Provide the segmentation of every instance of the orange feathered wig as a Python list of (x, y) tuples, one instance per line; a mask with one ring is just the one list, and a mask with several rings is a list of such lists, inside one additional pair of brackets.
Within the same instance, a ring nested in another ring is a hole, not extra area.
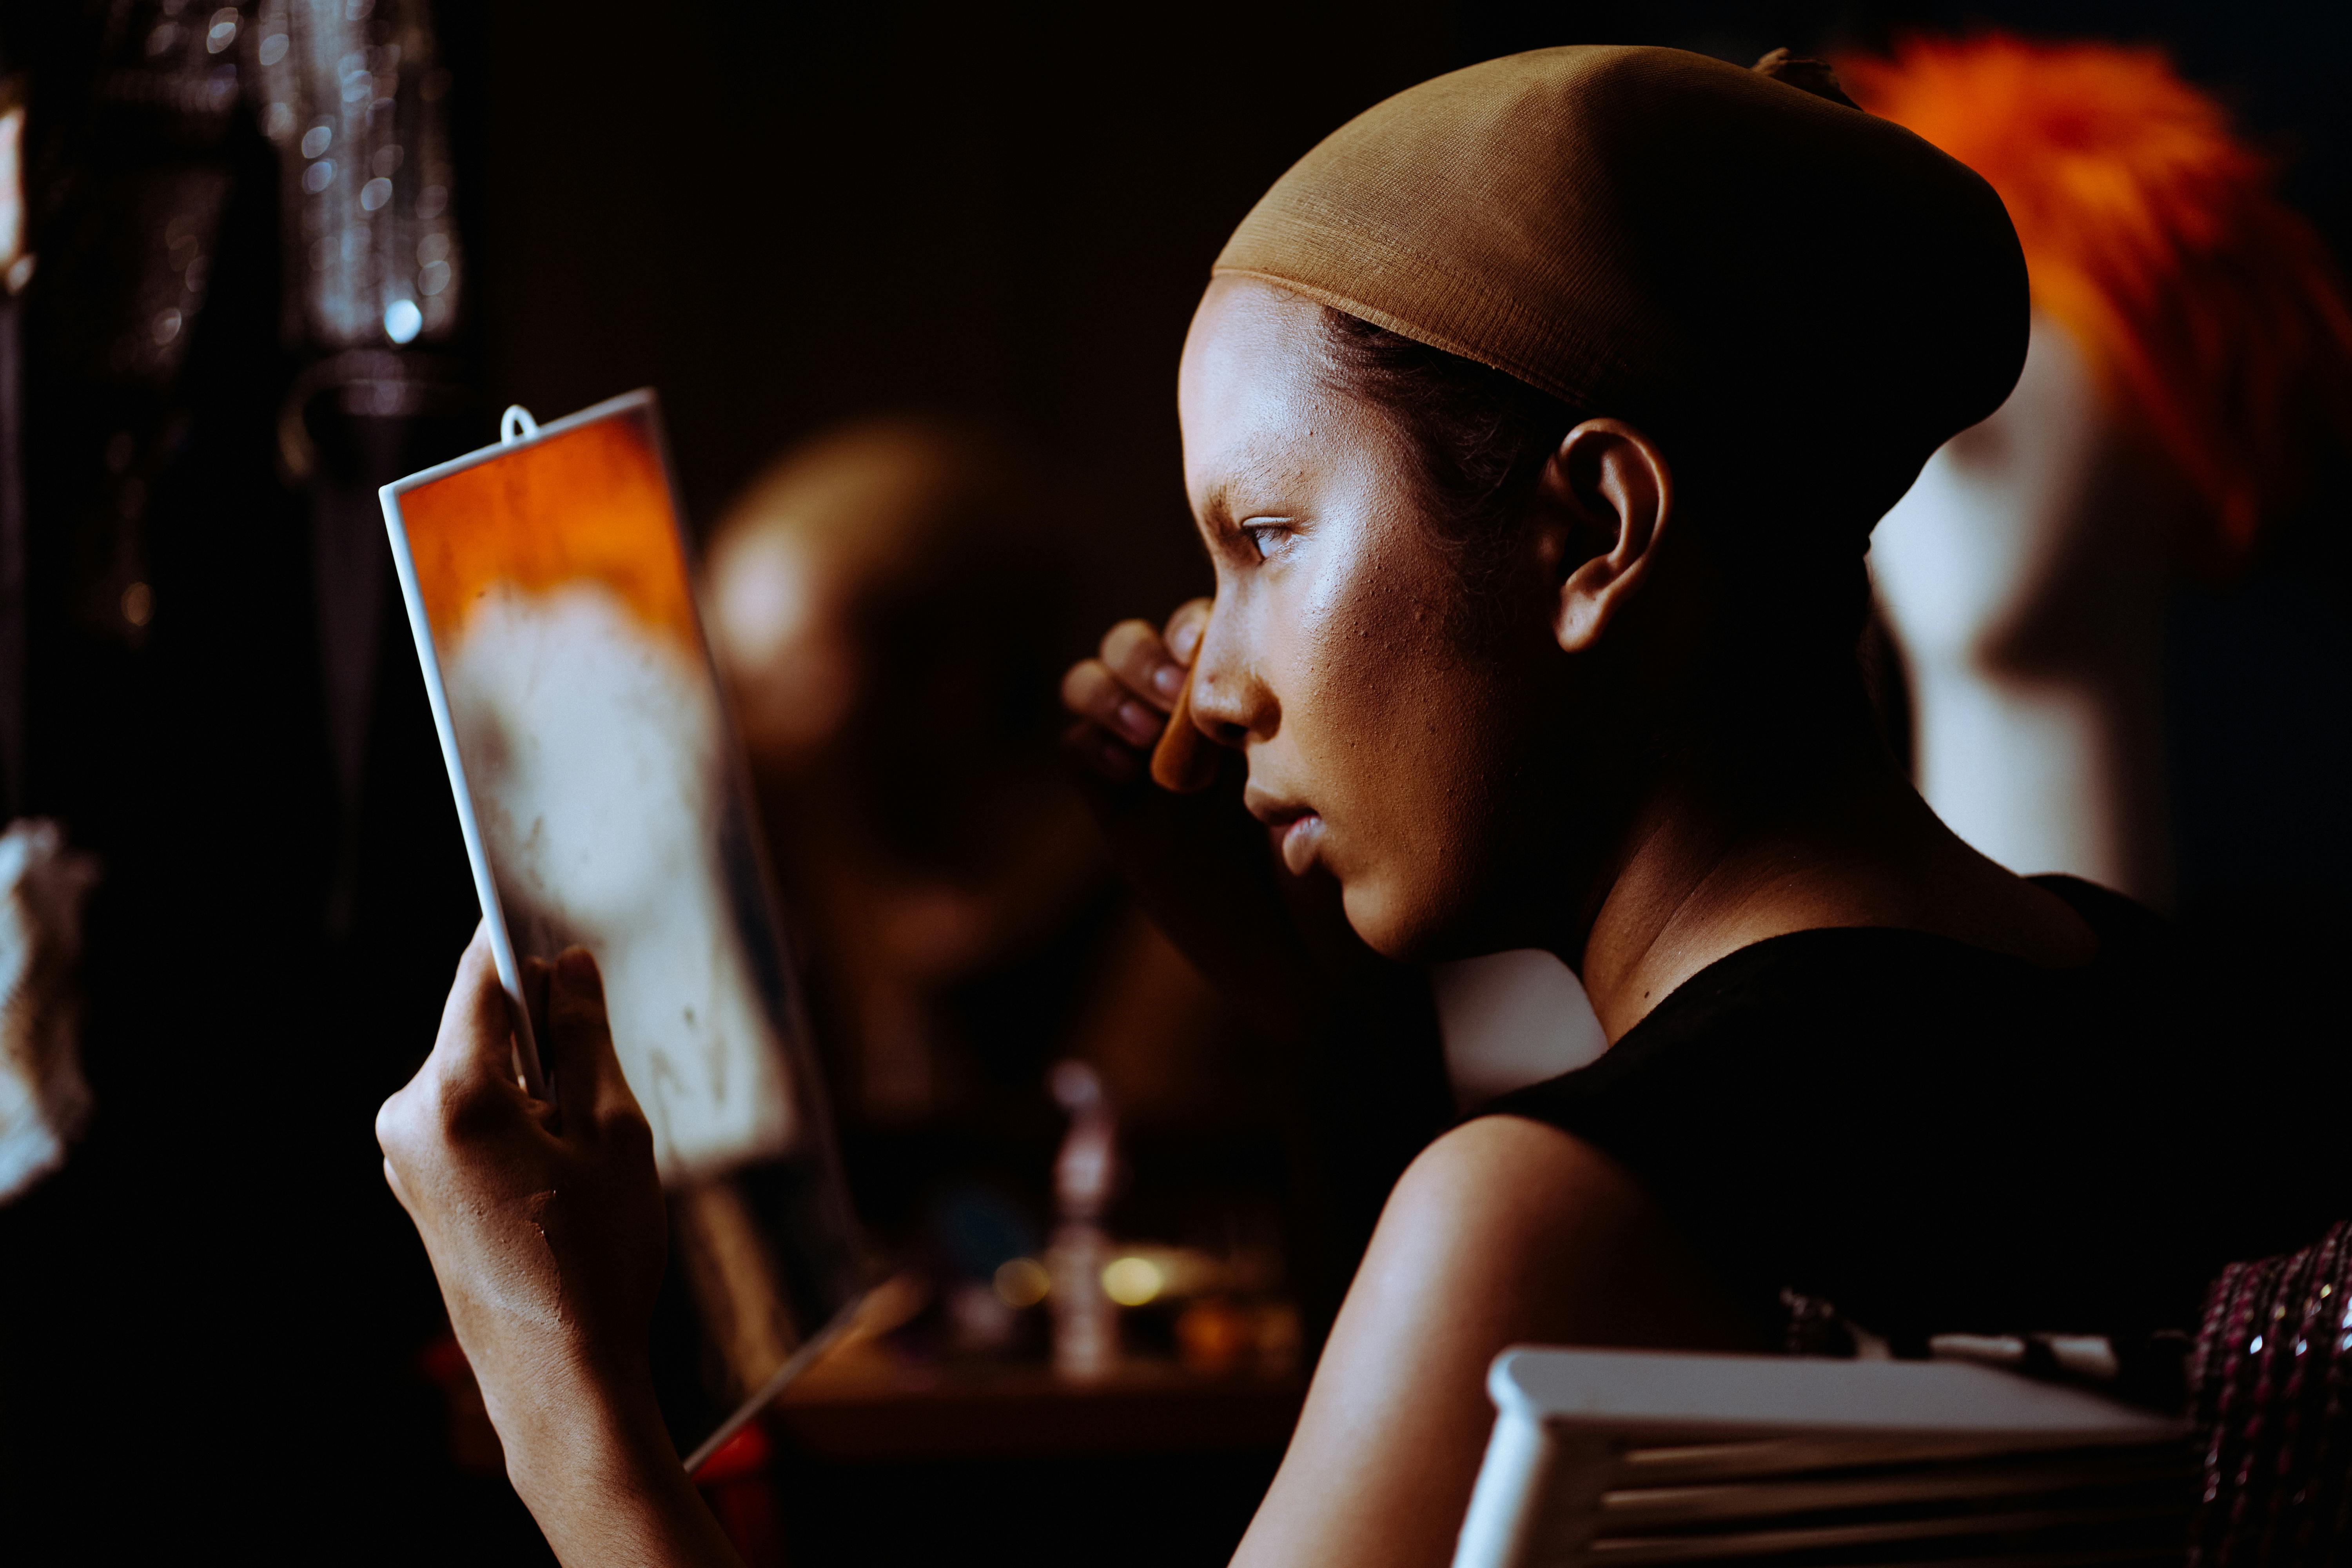
[(2005, 203), (2023, 246), (2035, 306), (2073, 331), (2101, 366), (2118, 402), (2137, 416), (2210, 507), (2223, 560), (2242, 556), (2263, 518), (2294, 496), (2315, 440), (2352, 428), (2352, 321), (2337, 275), (2315, 230), (2273, 195), (2273, 161), (2236, 137), (2221, 105), (2178, 77), (2160, 50), (2095, 44), (2042, 45), (1995, 34), (1963, 41), (1910, 39), (1889, 58), (1843, 57), (1834, 66), (1861, 106), (1906, 127), (1983, 175)]

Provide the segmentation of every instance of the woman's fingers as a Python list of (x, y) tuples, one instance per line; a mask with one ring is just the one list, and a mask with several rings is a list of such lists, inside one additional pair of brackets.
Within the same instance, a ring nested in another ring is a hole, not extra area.
[(404, 1206), (414, 1209), (400, 1173), (403, 1165), (431, 1164), (445, 1146), (454, 1127), (501, 1082), (512, 1082), (512, 1022), (509, 1005), (498, 980), (486, 927), (479, 926), (459, 962), (432, 1052), (409, 1083), (388, 1099), (378, 1110), (375, 1128), (389, 1182)]
[(1213, 603), (1208, 597), (1189, 600), (1173, 613), (1166, 624), (1161, 640), (1172, 658), (1189, 668), (1194, 658), (1210, 617)]
[(581, 946), (566, 949), (554, 963), (549, 985), (547, 1035), (556, 1078), (556, 1094), (567, 1136), (604, 1129), (617, 1116), (643, 1117), (622, 1072), (613, 1043), (600, 973), (592, 955)]
[(1083, 721), (1065, 733), (1064, 747), (1082, 768), (1115, 784), (1129, 784), (1143, 774), (1146, 754), (1159, 744), (1185, 686), (1189, 661), (1206, 623), (1210, 601), (1199, 599), (1181, 606), (1169, 623), (1171, 637), (1182, 638), (1171, 650), (1171, 640), (1139, 618), (1119, 622), (1104, 636), (1097, 657), (1073, 666), (1063, 679), (1062, 699), (1066, 709)]
[(1082, 768), (1115, 784), (1129, 784), (1141, 776), (1145, 764), (1138, 752), (1092, 721), (1083, 720), (1066, 729), (1063, 738), (1064, 751)]
[(1133, 746), (1147, 747), (1154, 743), (1165, 724), (1165, 710), (1150, 704), (1117, 676), (1109, 665), (1102, 659), (1088, 659), (1072, 667), (1064, 679), (1062, 692), (1064, 705), (1072, 712)]
[[(550, 984), (554, 968), (547, 961), (525, 955), (520, 959), (522, 988), (533, 1040), (542, 1042), (548, 1038), (549, 1024), (548, 1013)], [(552, 1064), (542, 1062), (543, 1068), (551, 1068)]]
[(1128, 620), (1116, 625), (1103, 638), (1099, 658), (1129, 690), (1163, 713), (1172, 708), (1183, 686), (1186, 668), (1172, 656), (1158, 631), (1140, 620)]
[(420, 1077), (434, 1077), (448, 1088), (471, 1088), (492, 1082), (513, 1082), (513, 1011), (498, 977), (486, 923), (478, 925), (458, 964), (432, 1053)]

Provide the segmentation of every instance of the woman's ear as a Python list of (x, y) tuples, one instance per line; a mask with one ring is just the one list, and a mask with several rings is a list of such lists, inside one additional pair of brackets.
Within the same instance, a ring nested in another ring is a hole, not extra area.
[(1573, 653), (1591, 648), (1613, 616), (1645, 581), (1672, 511), (1673, 484), (1664, 457), (1645, 435), (1619, 420), (1593, 418), (1569, 431), (1538, 479), (1535, 508), (1539, 543), (1550, 570), (1555, 637), (1562, 649)]

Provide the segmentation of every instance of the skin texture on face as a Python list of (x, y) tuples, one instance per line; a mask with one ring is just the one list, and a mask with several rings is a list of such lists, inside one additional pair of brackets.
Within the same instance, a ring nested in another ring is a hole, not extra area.
[(1248, 808), (1269, 826), (1286, 867), (1298, 875), (1318, 868), (1339, 879), (1349, 924), (1376, 949), (1393, 957), (1421, 953), (1479, 899), (1485, 872), (1510, 831), (1500, 787), (1522, 768), (1542, 661), (1524, 657), (1550, 644), (1544, 616), (1467, 616), (1461, 576), (1423, 516), (1411, 451), (1386, 417), (1332, 387), (1318, 305), (1250, 280), (1223, 279), (1210, 288), (1187, 342), (1178, 381), (1187, 489), (1217, 575), (1216, 608), (1196, 661), (1192, 705), (1202, 725), (1248, 756)]

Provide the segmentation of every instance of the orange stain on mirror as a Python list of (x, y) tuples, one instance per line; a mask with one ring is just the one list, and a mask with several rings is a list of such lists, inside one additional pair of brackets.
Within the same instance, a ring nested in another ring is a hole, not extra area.
[[(418, 580), (436, 642), (453, 647), (471, 614), (496, 589), (535, 593), (588, 580), (609, 586), (649, 628), (697, 647), (696, 620), (670, 494), (648, 412), (633, 408), (563, 432), (404, 492), (399, 500)], [(561, 529), (548, 527), (551, 517), (564, 520)]]

